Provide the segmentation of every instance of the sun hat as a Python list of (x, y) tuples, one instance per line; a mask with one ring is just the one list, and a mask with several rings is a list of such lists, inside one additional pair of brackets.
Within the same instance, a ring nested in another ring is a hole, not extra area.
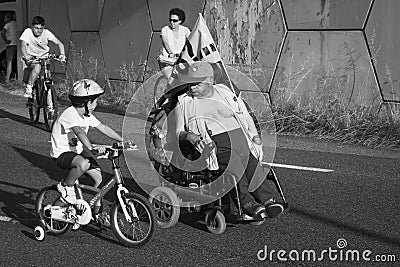
[(213, 68), (212, 67), (210, 63), (201, 61), (197, 61), (190, 64), (186, 63), (182, 64), (182, 63), (177, 65), (176, 68), (177, 74), (177, 78), (180, 82), (185, 83), (195, 83), (202, 82), (209, 78), (213, 78), (214, 74)]

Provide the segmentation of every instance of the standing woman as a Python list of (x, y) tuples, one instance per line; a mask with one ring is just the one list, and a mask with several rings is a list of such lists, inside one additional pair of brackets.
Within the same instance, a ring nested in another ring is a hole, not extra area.
[(190, 34), (190, 30), (185, 26), (181, 25), (185, 20), (185, 12), (178, 8), (174, 8), (169, 11), (169, 25), (165, 26), (161, 29), (162, 49), (160, 56), (158, 58), (160, 68), (166, 77), (169, 79), (172, 73), (173, 66), (178, 58), (183, 49), (185, 45), (186, 40)]

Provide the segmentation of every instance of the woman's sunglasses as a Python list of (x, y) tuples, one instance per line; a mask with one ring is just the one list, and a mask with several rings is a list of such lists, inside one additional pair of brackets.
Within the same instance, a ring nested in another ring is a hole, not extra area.
[(177, 19), (169, 19), (170, 22), (174, 22), (175, 23), (181, 21)]

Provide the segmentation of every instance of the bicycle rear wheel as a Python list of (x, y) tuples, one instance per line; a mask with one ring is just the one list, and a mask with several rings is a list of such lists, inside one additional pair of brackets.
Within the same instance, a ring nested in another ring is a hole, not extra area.
[(56, 187), (57, 186), (49, 186), (51, 187), (46, 187), (41, 190), (38, 195), (36, 199), (36, 203), (35, 207), (37, 216), (39, 218), (41, 226), (42, 226), (50, 233), (56, 235), (60, 235), (66, 232), (71, 228), (71, 224), (64, 222), (54, 220), (51, 218), (51, 214), (46, 214), (45, 209), (48, 205), (53, 205), (61, 202), (60, 199), (61, 196)]
[[(51, 84), (47, 84), (47, 88), (48, 89), (43, 92), (43, 111), (45, 126), (47, 131), (51, 132), (54, 123), (57, 118), (58, 114), (58, 104), (56, 96), (55, 87)], [(49, 100), (51, 100), (51, 104), (50, 102)]]
[[(111, 212), (111, 226), (118, 240), (124, 245), (128, 247), (137, 247), (142, 245), (149, 241), (154, 232), (154, 216), (150, 204), (146, 198), (136, 193), (127, 193), (124, 197), (128, 213), (133, 220), (130, 224), (126, 219), (121, 206), (119, 202), (114, 205)], [(136, 210), (137, 217), (134, 216), (133, 210)]]

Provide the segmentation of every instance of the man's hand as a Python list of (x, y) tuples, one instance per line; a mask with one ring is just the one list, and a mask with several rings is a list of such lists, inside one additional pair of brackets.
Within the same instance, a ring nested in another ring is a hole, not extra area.
[(207, 158), (211, 155), (213, 150), (216, 149), (216, 144), (213, 142), (211, 142), (207, 144), (203, 141), (204, 142), (204, 146), (202, 148), (201, 157), (206, 158)]
[(59, 56), (60, 61), (65, 62), (66, 60), (66, 56), (62, 54), (60, 55)]
[(252, 140), (255, 144), (260, 145), (262, 144), (262, 140), (260, 136), (259, 135), (255, 135)]
[(30, 55), (25, 55), (27, 56), (23, 56), (22, 59), (27, 65), (28, 63), (33, 57)]

